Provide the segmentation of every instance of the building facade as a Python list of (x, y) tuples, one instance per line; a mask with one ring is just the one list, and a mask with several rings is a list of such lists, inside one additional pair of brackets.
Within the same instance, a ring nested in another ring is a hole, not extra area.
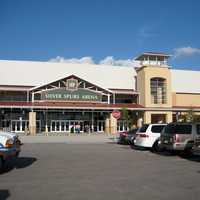
[[(13, 131), (21, 133), (25, 132), (33, 135), (42, 132), (48, 132), (73, 133), (77, 131), (84, 132), (101, 132), (112, 133), (127, 130), (132, 125), (140, 126), (143, 123), (154, 123), (169, 122), (179, 120), (185, 120), (188, 112), (192, 112), (198, 117), (200, 110), (200, 72), (173, 69), (166, 63), (169, 56), (165, 54), (148, 52), (141, 55), (136, 58), (139, 64), (137, 68), (114, 66), (104, 66), (83, 64), (58, 63), (23, 61), (0, 61), (0, 129)], [(112, 114), (115, 109), (122, 112), (121, 118), (117, 119)]]

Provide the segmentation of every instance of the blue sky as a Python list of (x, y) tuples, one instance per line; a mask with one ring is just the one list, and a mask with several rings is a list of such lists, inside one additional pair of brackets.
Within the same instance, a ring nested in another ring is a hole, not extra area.
[(61, 0), (0, 0), (0, 59), (17, 60), (36, 60), (47, 61), (57, 57), (56, 61), (101, 62), (122, 63), (131, 62), (133, 58), (143, 52), (148, 51), (164, 52), (173, 55), (169, 62), (174, 68), (183, 68), (187, 69), (200, 70), (200, 27), (199, 23), (200, 15), (200, 1), (196, 0), (169, 0), (167, 1), (157, 0)]

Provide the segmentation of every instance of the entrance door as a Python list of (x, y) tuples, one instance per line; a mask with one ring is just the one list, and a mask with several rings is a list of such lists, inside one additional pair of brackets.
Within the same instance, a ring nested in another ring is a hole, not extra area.
[(11, 123), (11, 130), (14, 132), (24, 132), (27, 127), (28, 129), (28, 120), (12, 120)]
[(61, 132), (61, 121), (57, 120), (52, 120), (51, 123), (51, 130), (50, 128), (51, 132)]
[(94, 124), (94, 131), (97, 132), (104, 132), (105, 128), (105, 121), (103, 120), (97, 120)]
[(56, 123), (55, 121), (51, 121), (51, 125), (50, 130), (52, 132), (56, 132), (56, 125), (55, 127)]
[(122, 132), (128, 130), (127, 124), (126, 121), (122, 120), (119, 120), (117, 123), (117, 130), (118, 132)]
[(60, 124), (61, 128), (60, 132), (69, 132), (69, 123), (70, 125), (69, 121), (62, 120), (61, 122), (60, 120)]
[(80, 125), (80, 131), (81, 133), (84, 132), (84, 121), (76, 120), (70, 120), (70, 132), (74, 132), (74, 134), (76, 130), (76, 126), (79, 125)]
[(76, 125), (79, 124), (80, 124), (80, 132), (83, 132), (84, 126), (83, 121), (73, 120), (52, 120), (51, 123), (50, 131), (53, 132), (74, 132), (75, 130)]

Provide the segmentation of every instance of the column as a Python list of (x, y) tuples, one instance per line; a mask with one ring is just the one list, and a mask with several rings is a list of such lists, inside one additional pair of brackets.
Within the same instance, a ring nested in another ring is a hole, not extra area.
[(110, 133), (113, 134), (117, 133), (117, 119), (112, 116), (112, 112), (110, 115)]
[(172, 116), (172, 112), (168, 112), (166, 118), (166, 122), (169, 123), (173, 121)]
[(105, 121), (105, 133), (109, 134), (110, 132), (110, 120), (108, 116)]
[(137, 121), (137, 128), (138, 128), (142, 127), (143, 123), (143, 119), (140, 117)]
[(36, 133), (36, 112), (29, 112), (29, 131), (30, 135), (35, 135)]
[(151, 122), (151, 113), (147, 111), (145, 111), (144, 116), (144, 123), (146, 124), (150, 124)]

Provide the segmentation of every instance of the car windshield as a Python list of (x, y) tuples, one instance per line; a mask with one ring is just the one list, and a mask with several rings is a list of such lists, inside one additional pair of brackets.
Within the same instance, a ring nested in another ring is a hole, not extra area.
[(149, 125), (148, 124), (144, 124), (139, 130), (139, 132), (143, 133), (146, 132), (147, 129)]
[(164, 133), (171, 134), (191, 134), (192, 130), (192, 125), (182, 124), (170, 124), (166, 126), (164, 130)]

